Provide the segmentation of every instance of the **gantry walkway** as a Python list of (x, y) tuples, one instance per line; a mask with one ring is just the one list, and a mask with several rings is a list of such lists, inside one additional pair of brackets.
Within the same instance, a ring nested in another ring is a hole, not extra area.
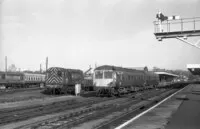
[(173, 20), (166, 20), (162, 22), (156, 21), (154, 21), (154, 25), (155, 29), (154, 34), (158, 40), (158, 41), (162, 41), (163, 39), (174, 38), (175, 38), (188, 44), (194, 46), (198, 48), (200, 48), (199, 44), (200, 42), (200, 40), (194, 43), (189, 42), (187, 39), (190, 37), (195, 37), (200, 36), (200, 17), (196, 17), (192, 18), (185, 18)]
[(159, 21), (154, 21), (154, 25), (155, 29), (154, 35), (155, 35), (157, 39), (173, 38), (180, 37), (185, 37), (200, 36), (200, 17), (195, 17), (193, 18), (186, 18), (175, 20), (166, 20), (159, 24)]

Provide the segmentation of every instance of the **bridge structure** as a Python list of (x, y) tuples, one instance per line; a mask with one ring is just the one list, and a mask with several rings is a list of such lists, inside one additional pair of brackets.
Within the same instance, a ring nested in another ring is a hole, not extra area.
[(187, 39), (190, 37), (195, 37), (200, 36), (200, 17), (194, 17), (192, 18), (186, 18), (172, 19), (168, 20), (167, 18), (161, 21), (161, 20), (154, 21), (154, 34), (156, 38), (159, 41), (161, 41), (165, 39), (174, 38), (184, 42), (195, 47), (200, 48), (199, 43), (200, 45), (200, 39), (195, 42), (192, 42)]
[(200, 64), (187, 64), (187, 69), (194, 75), (200, 75)]

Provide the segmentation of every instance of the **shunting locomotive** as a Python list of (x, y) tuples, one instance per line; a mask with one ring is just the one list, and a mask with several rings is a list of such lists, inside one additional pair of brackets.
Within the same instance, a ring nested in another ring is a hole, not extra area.
[(75, 94), (75, 85), (78, 84), (82, 84), (84, 79), (84, 76), (82, 71), (78, 69), (68, 69), (57, 67), (50, 67), (46, 72), (46, 77), (45, 84), (46, 89), (45, 91), (52, 94)]

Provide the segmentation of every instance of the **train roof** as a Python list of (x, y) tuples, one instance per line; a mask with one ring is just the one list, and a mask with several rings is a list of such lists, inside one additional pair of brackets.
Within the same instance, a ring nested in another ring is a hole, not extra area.
[(8, 75), (46, 75), (41, 73), (39, 74), (40, 73), (36, 73), (22, 72), (13, 72), (7, 71), (9, 72), (0, 71), (0, 74), (5, 74), (6, 73)]
[(9, 71), (7, 72), (0, 71), (0, 74), (5, 74), (5, 73), (9, 75), (23, 75), (23, 72), (13, 72)]
[(144, 72), (144, 70), (138, 70), (130, 68), (126, 68), (114, 66), (106, 65), (102, 65), (104, 66), (100, 66), (94, 69), (97, 70), (113, 70), (120, 71), (133, 72)]
[(50, 71), (54, 69), (62, 71), (73, 72), (73, 71), (76, 72), (74, 71), (78, 72), (82, 72), (82, 70), (78, 69), (70, 69), (59, 67), (50, 67), (50, 68), (46, 70), (49, 71)]
[(33, 75), (40, 76), (44, 76), (46, 74), (42, 73), (28, 73), (24, 72), (24, 75)]
[(158, 75), (157, 76), (159, 75), (154, 72), (154, 71), (149, 71), (145, 73), (148, 75), (156, 75), (154, 76)]

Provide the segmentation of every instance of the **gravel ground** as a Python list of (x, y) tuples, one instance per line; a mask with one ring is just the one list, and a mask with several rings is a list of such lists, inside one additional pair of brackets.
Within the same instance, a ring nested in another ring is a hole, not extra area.
[(24, 106), (29, 106), (43, 104), (41, 105), (51, 103), (53, 102), (62, 101), (74, 98), (81, 98), (83, 97), (69, 96), (53, 96), (45, 95), (41, 93), (39, 92), (41, 91), (26, 91), (24, 92), (13, 94), (4, 95), (0, 97), (0, 101), (5, 101), (2, 103), (0, 103), (0, 109), (11, 108), (19, 107)]
[[(83, 107), (79, 107), (81, 108), (78, 108), (70, 110), (65, 111), (58, 113), (50, 114), (46, 115), (33, 118), (27, 120), (14, 123), (8, 124), (9, 125), (0, 126), (0, 129), (14, 129), (14, 128), (22, 126), (27, 125), (38, 122), (42, 122), (41, 121), (53, 118), (53, 119), (57, 119), (57, 117), (62, 116), (68, 114), (70, 114), (72, 112), (78, 111), (82, 109), (83, 109)], [(102, 102), (103, 103), (109, 103), (114, 101), (112, 100), (108, 100), (110, 101)], [(98, 104), (94, 104), (94, 106), (97, 105), (95, 106), (101, 105), (100, 103)], [(120, 99), (125, 99), (123, 98), (122, 98)]]
[(32, 90), (17, 92), (9, 94), (8, 92), (8, 94), (4, 94), (0, 96), (0, 103), (14, 102), (18, 101), (29, 100), (27, 99), (42, 98), (46, 97), (48, 96), (41, 93), (42, 90), (40, 89), (36, 90)]

